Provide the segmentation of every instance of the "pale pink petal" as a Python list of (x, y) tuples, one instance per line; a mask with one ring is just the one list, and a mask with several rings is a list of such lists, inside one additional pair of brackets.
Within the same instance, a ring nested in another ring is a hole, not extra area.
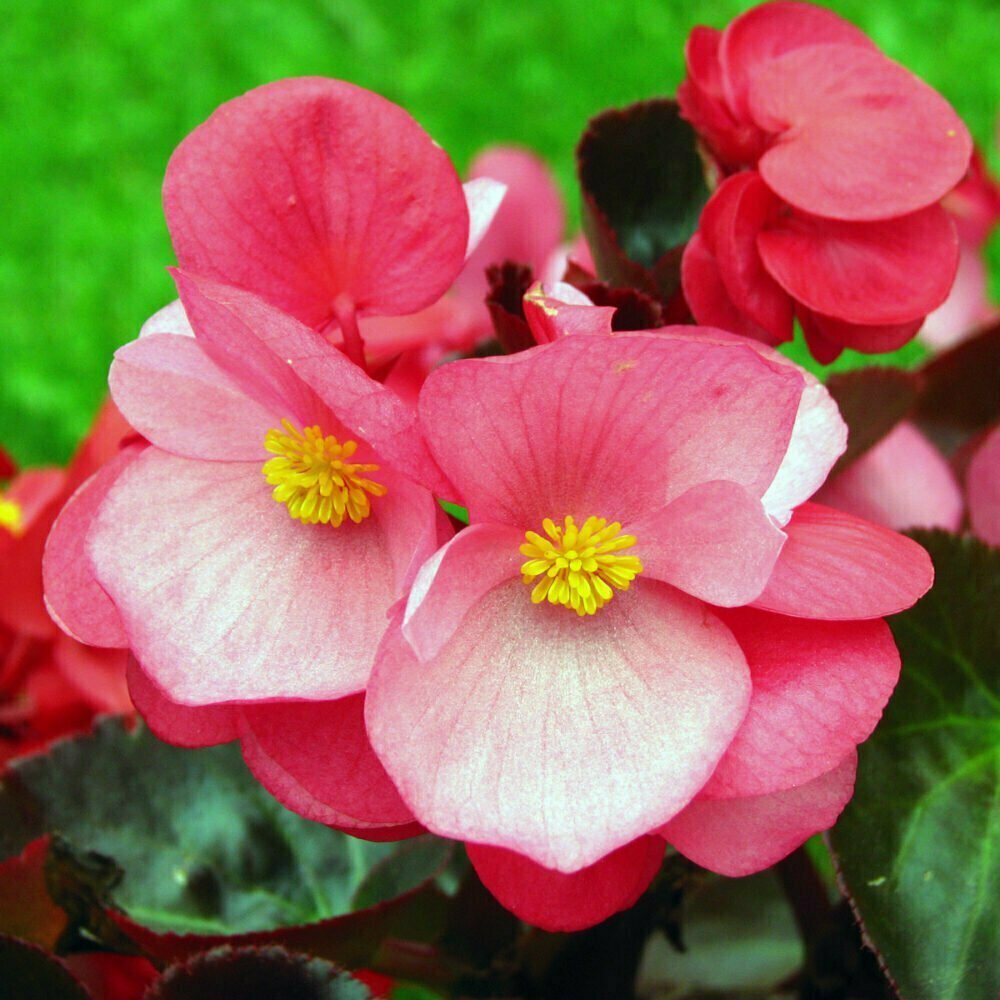
[(786, 537), (772, 522), (761, 502), (736, 483), (716, 481), (695, 486), (661, 509), (624, 525), (624, 530), (637, 538), (637, 545), (628, 552), (641, 558), (644, 575), (664, 581), (708, 603), (728, 607), (747, 604), (759, 595), (767, 583)]
[(118, 477), (144, 450), (144, 445), (130, 445), (82, 485), (64, 506), (47, 539), (42, 565), (46, 605), (50, 615), (63, 631), (79, 641), (97, 646), (126, 647), (128, 642), (123, 624), (114, 604), (96, 578), (85, 545), (94, 518)]
[[(365, 354), (369, 364), (375, 366), (391, 361), (402, 352), (427, 348), (430, 355), (424, 368), (428, 369), (449, 351), (469, 352), (479, 342), (492, 334), (492, 324), (484, 302), (472, 303), (451, 295), (446, 295), (420, 312), (404, 316), (381, 316), (364, 318), (358, 323), (365, 347)], [(331, 335), (331, 343), (339, 343), (339, 335)]]
[(403, 634), (420, 659), (429, 660), (436, 656), (452, 636), (470, 610), (478, 604), (489, 590), (520, 574), (520, 566), (525, 560), (519, 549), (525, 541), (525, 533), (509, 526), (478, 523), (462, 530), (423, 565), (409, 595), (402, 624)]
[(697, 800), (660, 830), (666, 841), (695, 863), (723, 875), (737, 878), (769, 867), (785, 857), (811, 836), (831, 827), (853, 794), (857, 755), (853, 752), (829, 772), (799, 787), (763, 796), (724, 800)]
[(241, 741), (245, 760), (255, 776), (280, 802), (305, 817), (334, 826), (363, 829), (400, 826), (414, 821), (372, 749), (364, 727), (364, 696), (359, 694), (333, 701), (311, 702), (274, 702), (242, 707)]
[[(390, 605), (401, 595), (392, 574), (399, 564), (380, 515), (358, 523), (306, 525), (292, 518), (284, 505), (274, 501), (257, 463), (197, 462), (150, 448), (123, 472), (102, 505), (87, 543), (97, 576), (116, 604), (132, 647), (147, 673), (172, 700), (188, 705), (298, 697), (334, 699), (364, 688)], [(434, 513), (429, 511), (430, 529), (425, 532), (408, 517), (395, 530), (420, 533), (410, 539), (415, 549), (435, 535)], [(374, 508), (394, 503), (390, 495), (372, 500)]]
[(731, 108), (739, 118), (745, 119), (750, 112), (748, 92), (769, 63), (785, 53), (803, 47), (825, 43), (846, 45), (874, 49), (874, 43), (859, 29), (831, 11), (811, 4), (780, 0), (757, 6), (733, 20), (722, 34), (719, 56), (723, 79)]
[(549, 286), (537, 281), (523, 296), (523, 306), (526, 319), (536, 342), (540, 344), (551, 342), (563, 336), (576, 333), (606, 335), (612, 333), (612, 321), (616, 311), (615, 307), (598, 307), (588, 297), (573, 286), (559, 282)]
[(536, 154), (517, 148), (498, 146), (484, 151), (475, 158), (468, 173), (473, 178), (489, 178), (506, 186), (506, 194), (492, 223), (455, 282), (457, 295), (479, 303), (487, 292), (485, 270), (489, 265), (509, 260), (528, 265), (539, 275), (546, 260), (562, 239), (565, 222), (560, 192), (547, 166)]
[(358, 435), (396, 468), (440, 493), (448, 488), (427, 450), (412, 408), (297, 321), (246, 292), (179, 272), (174, 277), (200, 340), (210, 344), (229, 372), (238, 374), (252, 397), (275, 407), (283, 404), (297, 412), (317, 396), (351, 432)]
[(991, 545), (1000, 546), (1000, 427), (990, 433), (986, 440), (977, 450), (970, 463), (967, 474), (968, 503), (972, 530), (981, 539)]
[(159, 334), (172, 334), (193, 337), (194, 333), (183, 305), (180, 299), (176, 299), (160, 309), (144, 322), (139, 332), (139, 338)]
[(843, 222), (796, 214), (758, 235), (757, 244), (767, 270), (793, 298), (821, 314), (853, 324), (872, 326), (899, 324), (921, 319), (946, 299), (958, 266), (958, 242), (952, 221), (938, 204), (911, 214), (879, 222)]
[(473, 844), (467, 844), (468, 855), (480, 879), (498, 901), (522, 920), (549, 931), (560, 932), (576, 931), (589, 927), (634, 904), (649, 885), (659, 869), (665, 849), (664, 843), (659, 837), (645, 836), (614, 851), (587, 868), (568, 874), (542, 867), (524, 856), (502, 848)]
[(803, 385), (801, 374), (789, 366), (767, 361), (750, 347), (649, 333), (595, 337), (576, 335), (509, 357), (457, 361), (432, 372), (421, 393), (420, 414), (432, 453), (458, 491), (457, 499), (469, 508), (471, 519), (537, 529), (544, 518), (597, 516), (626, 522), (660, 507), (693, 486), (720, 478), (737, 483), (759, 497), (772, 481), (787, 447)]
[(256, 460), (268, 457), (263, 444), (267, 431), (286, 417), (305, 425), (313, 414), (293, 413), (286, 408), (274, 409), (248, 396), (237, 381), (210, 359), (196, 338), (167, 334), (154, 334), (132, 342), (117, 350), (109, 375), (109, 385), (116, 404), (133, 427), (158, 448), (188, 457), (215, 460)]
[(928, 590), (933, 581), (933, 566), (925, 550), (914, 541), (880, 526), (819, 504), (807, 503), (797, 508), (785, 529), (788, 537), (768, 585), (753, 606), (782, 614), (824, 620), (876, 619), (906, 609)]
[(451, 640), (432, 661), (419, 661), (397, 627), (387, 633), (367, 691), (366, 719), (371, 740), (402, 796), (422, 823), (441, 835), (509, 848), (560, 872), (575, 872), (659, 825), (683, 807), (708, 778), (742, 720), (750, 696), (744, 657), (729, 632), (699, 603), (666, 586), (640, 577), (626, 594), (619, 592), (598, 614), (580, 618), (566, 608), (531, 602), (530, 588), (516, 580), (492, 589), (468, 615)]
[(126, 670), (129, 693), (135, 706), (152, 732), (161, 739), (177, 746), (197, 748), (226, 743), (238, 738), (240, 721), (238, 707), (228, 704), (192, 707), (174, 702), (147, 676), (134, 657), (129, 656)]
[(890, 433), (824, 486), (816, 496), (817, 502), (899, 531), (911, 528), (941, 528), (955, 532), (961, 524), (964, 506), (960, 487), (945, 458), (913, 424), (901, 421)]
[(997, 309), (990, 304), (988, 293), (988, 275), (984, 259), (978, 249), (963, 243), (960, 247), (959, 267), (952, 289), (944, 303), (927, 316), (920, 333), (920, 340), (935, 351), (942, 351), (961, 341), (979, 325), (987, 322), (997, 315)]
[(797, 787), (831, 770), (871, 734), (898, 679), (901, 661), (888, 626), (882, 621), (826, 622), (792, 618), (744, 608), (718, 613), (740, 643), (751, 670), (752, 692), (748, 714), (707, 785), (701, 791), (699, 798), (734, 798), (762, 795)]
[(867, 221), (897, 218), (934, 204), (962, 179), (969, 165), (973, 145), (968, 130), (945, 99), (911, 72), (875, 51), (860, 46), (836, 44), (802, 47), (761, 65), (749, 84), (750, 115), (765, 131), (781, 134), (761, 158), (757, 166), (768, 185), (786, 201), (805, 211), (833, 219)]
[(507, 191), (507, 186), (503, 182), (483, 176), (469, 181), (462, 185), (469, 213), (469, 231), (466, 252), (466, 260), (475, 251), (492, 224)]
[(417, 311), (437, 299), (450, 286), (464, 259), (468, 236), (468, 214), (460, 182), (447, 156), (401, 107), (347, 82), (317, 78), (297, 78), (270, 83), (226, 103), (183, 141), (170, 159), (164, 184), (164, 208), (180, 267), (252, 291), (316, 329), (331, 321), (336, 300), (348, 301), (360, 313), (399, 314)]

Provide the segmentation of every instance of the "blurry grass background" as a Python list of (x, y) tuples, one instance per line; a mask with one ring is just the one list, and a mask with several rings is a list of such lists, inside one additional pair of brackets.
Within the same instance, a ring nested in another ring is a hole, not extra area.
[[(529, 145), (546, 157), (560, 179), (575, 224), (578, 215), (572, 149), (588, 118), (605, 107), (672, 92), (683, 76), (683, 42), (694, 23), (721, 25), (751, 4), (728, 0), (635, 2), (620, 0), (588, 6), (572, 0), (540, 0), (519, 4), (472, 0), (77, 0), (18, 0), (5, 8), (0, 56), (0, 442), (23, 464), (64, 461), (85, 429), (104, 391), (111, 351), (134, 336), (144, 318), (175, 296), (164, 266), (174, 262), (158, 199), (163, 170), (173, 147), (220, 103), (259, 84), (286, 76), (317, 74), (351, 79), (405, 106), (451, 154), (460, 170), (483, 145), (504, 141)], [(949, 98), (988, 153), (994, 173), (1000, 166), (995, 145), (995, 118), (1000, 101), (1000, 5), (994, 0), (835, 0), (827, 5), (864, 28), (889, 55), (910, 67)], [(990, 254), (999, 263), (998, 239)]]

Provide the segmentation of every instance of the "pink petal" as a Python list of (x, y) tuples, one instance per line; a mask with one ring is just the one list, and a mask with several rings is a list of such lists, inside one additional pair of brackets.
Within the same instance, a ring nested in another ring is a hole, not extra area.
[(560, 872), (578, 871), (669, 819), (704, 784), (744, 716), (749, 695), (746, 665), (736, 643), (704, 606), (663, 585), (640, 578), (627, 593), (618, 593), (597, 615), (580, 618), (563, 607), (531, 604), (529, 588), (517, 580), (492, 589), (467, 615), (461, 627), (433, 660), (419, 661), (397, 627), (387, 633), (369, 685), (366, 716), (370, 739), (403, 797), (421, 822), (441, 835), (509, 848)]
[(788, 538), (764, 593), (753, 604), (759, 608), (797, 617), (828, 620), (870, 619), (886, 616), (911, 606), (933, 583), (933, 569), (929, 556), (920, 545), (890, 530), (836, 510), (808, 502), (797, 508), (785, 529)]
[(681, 270), (684, 296), (694, 316), (700, 324), (721, 328), (767, 344), (777, 343), (774, 334), (755, 323), (734, 304), (722, 280), (719, 264), (700, 233), (696, 232), (689, 241), (683, 253)]
[(961, 524), (964, 506), (960, 487), (945, 458), (913, 424), (905, 422), (899, 424), (884, 438), (827, 484), (815, 497), (819, 502), (895, 530), (937, 527), (956, 532)]
[(177, 271), (174, 277), (200, 340), (209, 345), (214, 357), (246, 387), (249, 395), (271, 407), (289, 406), (293, 414), (314, 404), (309, 402), (317, 396), (350, 431), (358, 435), (398, 469), (441, 493), (448, 487), (430, 456), (410, 406), (296, 321), (254, 295)]
[(980, 324), (984, 324), (997, 315), (997, 311), (990, 303), (988, 292), (988, 274), (984, 260), (979, 250), (963, 243), (960, 247), (959, 265), (956, 278), (948, 297), (943, 304), (927, 316), (920, 333), (920, 340), (935, 351), (940, 352), (960, 342)]
[(480, 879), (501, 904), (524, 921), (548, 931), (575, 931), (589, 927), (634, 904), (652, 881), (662, 862), (665, 846), (660, 837), (642, 837), (607, 855), (589, 867), (567, 874), (542, 867), (524, 856), (502, 848), (473, 844), (467, 844), (468, 855)]
[(880, 222), (841, 222), (798, 214), (788, 217), (781, 225), (760, 233), (757, 242), (765, 267), (788, 294), (818, 313), (850, 323), (870, 326), (900, 324), (920, 319), (946, 299), (958, 265), (958, 243), (952, 222), (940, 206), (932, 205), (913, 214)]
[(453, 362), (430, 374), (418, 405), (431, 451), (473, 519), (537, 529), (545, 517), (596, 516), (628, 522), (658, 508), (695, 485), (717, 479), (732, 480), (759, 497), (773, 478), (786, 449), (802, 389), (802, 377), (791, 367), (767, 361), (750, 347), (642, 333), (597, 337), (574, 335), (514, 356)]
[(779, 616), (746, 608), (719, 613), (745, 653), (753, 679), (750, 707), (742, 725), (699, 798), (735, 798), (762, 795), (794, 788), (830, 771), (872, 733), (899, 676), (900, 658), (887, 625), (881, 620), (853, 622), (825, 622)]
[(125, 713), (134, 711), (126, 682), (126, 668), (127, 654), (124, 649), (103, 649), (82, 644), (65, 635), (59, 635), (55, 641), (52, 656), (55, 665), (67, 685), (71, 686), (86, 703), (101, 713)]
[(992, 431), (973, 456), (967, 472), (968, 503), (972, 530), (981, 539), (991, 545), (1000, 546), (1000, 427)]
[(463, 184), (463, 189), (469, 213), (469, 229), (466, 253), (467, 260), (476, 249), (490, 228), (506, 194), (507, 188), (506, 184), (488, 177), (478, 177)]
[(479, 523), (462, 530), (423, 565), (409, 595), (402, 623), (402, 632), (419, 659), (429, 660), (435, 657), (452, 636), (470, 610), (477, 605), (488, 591), (513, 577), (519, 577), (524, 558), (519, 549), (525, 538), (524, 533), (508, 526)]
[(766, 131), (782, 134), (759, 161), (758, 168), (770, 187), (785, 200), (804, 211), (834, 219), (861, 221), (887, 220), (920, 210), (938, 201), (964, 177), (972, 151), (971, 135), (945, 99), (920, 79), (876, 51), (853, 45), (813, 45), (791, 51), (761, 66), (748, 85), (751, 117)]
[(316, 413), (289, 412), (289, 408), (274, 409), (248, 396), (240, 384), (210, 359), (196, 338), (156, 333), (132, 342), (117, 350), (109, 375), (109, 383), (115, 402), (131, 425), (158, 448), (188, 457), (215, 460), (259, 460), (267, 457), (263, 442), (268, 429), (280, 426), (281, 418), (288, 417), (302, 425), (309, 425)]
[(448, 288), (463, 263), (468, 236), (468, 214), (460, 182), (447, 156), (405, 111), (375, 94), (341, 81), (304, 77), (268, 84), (226, 103), (181, 143), (169, 162), (164, 187), (164, 208), (180, 267), (254, 292), (313, 328), (329, 323), (334, 302), (343, 296), (361, 313), (394, 314), (414, 312), (434, 301)]
[(615, 307), (599, 307), (573, 286), (561, 282), (549, 287), (537, 281), (523, 296), (524, 313), (536, 342), (540, 344), (551, 342), (563, 336), (578, 333), (597, 335), (609, 335), (612, 331), (612, 320), (616, 311)]
[(866, 353), (883, 353), (895, 351), (913, 339), (922, 326), (923, 317), (903, 323), (883, 325), (866, 325), (849, 323), (811, 311), (810, 316), (810, 327), (821, 335), (824, 340), (841, 348), (847, 348)]
[(641, 558), (645, 575), (668, 583), (708, 603), (729, 607), (747, 604), (759, 595), (767, 583), (786, 537), (772, 522), (761, 502), (736, 483), (716, 481), (694, 487), (661, 509), (626, 525), (624, 530), (638, 538), (634, 553)]
[(298, 697), (332, 699), (363, 690), (390, 606), (400, 595), (402, 582), (393, 573), (409, 571), (396, 547), (402, 545), (423, 562), (436, 542), (436, 515), (428, 495), (423, 526), (407, 513), (395, 524), (393, 513), (412, 504), (394, 482), (387, 496), (374, 499), (372, 516), (360, 524), (306, 525), (290, 517), (286, 508), (273, 500), (258, 463), (202, 462), (176, 457), (151, 447), (121, 474), (101, 508), (87, 542), (96, 573), (121, 614), (131, 646), (148, 674), (172, 700), (188, 705)]
[(455, 282), (455, 290), (462, 297), (480, 303), (488, 290), (484, 269), (492, 264), (510, 260), (531, 266), (536, 275), (540, 273), (548, 257), (557, 247), (563, 236), (565, 221), (560, 192), (546, 164), (536, 155), (526, 150), (499, 146), (481, 152), (472, 163), (468, 174), (473, 178), (489, 178), (506, 186), (506, 194), (488, 230)]
[(241, 734), (244, 758), (253, 774), (285, 806), (310, 819), (334, 826), (361, 829), (400, 826), (414, 821), (370, 745), (364, 726), (364, 696), (360, 694), (333, 701), (311, 702), (275, 702), (243, 707)]
[(750, 113), (749, 93), (757, 79), (775, 59), (787, 52), (822, 43), (843, 45), (874, 49), (874, 45), (862, 31), (832, 12), (811, 4), (780, 1), (757, 6), (733, 20), (727, 27), (722, 36), (719, 55), (723, 78), (731, 107), (739, 118), (746, 119)]
[(765, 869), (785, 857), (812, 835), (832, 826), (853, 793), (857, 754), (852, 753), (829, 772), (799, 787), (767, 795), (739, 799), (695, 801), (659, 831), (668, 842), (695, 863), (723, 875), (737, 878)]
[(42, 566), (46, 604), (49, 614), (64, 632), (82, 642), (97, 646), (126, 647), (128, 642), (123, 624), (114, 604), (96, 578), (85, 545), (94, 519), (110, 490), (120, 475), (144, 450), (144, 445), (133, 445), (126, 448), (80, 487), (65, 505), (48, 536)]
[(139, 331), (139, 338), (159, 334), (172, 334), (193, 337), (194, 333), (183, 305), (178, 298), (167, 304), (145, 321)]
[(170, 699), (145, 673), (134, 657), (128, 656), (127, 679), (130, 696), (135, 706), (152, 732), (161, 739), (174, 745), (193, 748), (205, 747), (232, 741), (239, 736), (239, 713), (235, 706), (227, 704), (194, 707), (180, 704)]

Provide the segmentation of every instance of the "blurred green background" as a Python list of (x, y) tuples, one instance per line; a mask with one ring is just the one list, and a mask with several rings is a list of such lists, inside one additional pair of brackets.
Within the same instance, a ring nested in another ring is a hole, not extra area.
[[(65, 461), (101, 398), (113, 348), (134, 337), (143, 319), (175, 296), (164, 268), (173, 258), (158, 199), (163, 170), (173, 147), (220, 103), (261, 83), (285, 76), (319, 74), (350, 79), (404, 105), (451, 154), (460, 170), (486, 144), (503, 141), (532, 146), (549, 160), (560, 180), (574, 220), (578, 219), (572, 149), (588, 117), (608, 106), (672, 92), (683, 76), (683, 41), (696, 22), (719, 26), (751, 4), (724, 0), (637, 2), (610, 0), (593, 6), (567, 0), (538, 0), (520, 5), (479, 0), (171, 0), (19, 0), (6, 7), (0, 41), (0, 120), (2, 127), (0, 238), (0, 442), (24, 464)], [(1000, 168), (993, 137), (1000, 98), (1000, 5), (994, 0), (838, 0), (827, 5), (863, 27), (889, 55), (910, 67), (950, 99), (988, 154), (994, 173)], [(1000, 262), (996, 238), (990, 256)]]

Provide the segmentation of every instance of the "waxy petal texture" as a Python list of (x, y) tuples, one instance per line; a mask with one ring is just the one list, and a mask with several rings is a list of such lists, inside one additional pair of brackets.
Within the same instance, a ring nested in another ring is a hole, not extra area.
[(853, 793), (857, 755), (852, 751), (845, 760), (827, 773), (799, 787), (767, 795), (739, 799), (695, 801), (659, 831), (669, 843), (696, 864), (723, 875), (739, 877), (765, 869), (783, 858), (812, 835), (832, 826)]
[(933, 583), (933, 566), (925, 550), (912, 540), (880, 526), (818, 504), (807, 503), (797, 508), (785, 530), (788, 537), (768, 585), (753, 606), (782, 614), (822, 620), (871, 619), (893, 614), (912, 605)]
[(664, 585), (638, 579), (628, 594), (619, 594), (596, 616), (579, 618), (564, 608), (532, 604), (528, 588), (516, 580), (489, 591), (434, 660), (418, 661), (398, 629), (388, 631), (367, 691), (366, 719), (372, 743), (408, 805), (428, 828), (439, 834), (512, 849), (549, 868), (573, 873), (669, 819), (702, 787), (743, 719), (750, 693), (745, 659), (728, 631), (703, 606)]
[(991, 545), (1000, 546), (1000, 428), (995, 428), (977, 450), (970, 463), (967, 474), (967, 484), (969, 513), (972, 530), (981, 539)]
[(831, 770), (871, 734), (899, 676), (900, 658), (887, 625), (882, 621), (826, 622), (797, 619), (744, 608), (718, 613), (737, 639), (750, 667), (753, 692), (746, 718), (699, 798), (735, 798), (768, 794), (799, 786)]
[(377, 95), (342, 81), (305, 77), (268, 84), (226, 103), (182, 142), (170, 160), (164, 185), (164, 208), (180, 267), (252, 291), (316, 329), (334, 320), (334, 305), (339, 299), (362, 314), (404, 314), (429, 305), (447, 289), (463, 264), (468, 238), (468, 213), (460, 181), (446, 155), (404, 110)]
[(468, 855), (482, 882), (501, 903), (523, 920), (549, 931), (573, 931), (589, 927), (634, 904), (658, 871), (664, 854), (665, 844), (660, 838), (647, 835), (607, 855), (594, 864), (576, 872), (566, 874), (542, 867), (524, 856), (502, 848), (473, 844), (467, 846)]

